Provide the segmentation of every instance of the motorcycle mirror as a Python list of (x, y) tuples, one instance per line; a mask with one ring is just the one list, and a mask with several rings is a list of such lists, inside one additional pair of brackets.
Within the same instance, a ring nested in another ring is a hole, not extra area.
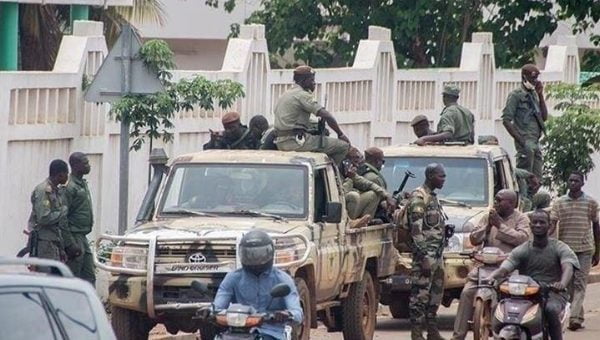
[(273, 287), (270, 293), (271, 297), (284, 297), (290, 294), (291, 293), (291, 289), (288, 285), (284, 283), (280, 283)]
[(206, 294), (208, 291), (208, 286), (196, 280), (193, 280), (191, 284), (191, 288), (196, 291), (202, 294)]

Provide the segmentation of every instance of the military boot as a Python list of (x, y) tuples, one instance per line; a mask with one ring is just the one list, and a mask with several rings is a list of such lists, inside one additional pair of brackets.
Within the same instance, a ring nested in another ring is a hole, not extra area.
[(427, 322), (427, 340), (447, 340), (443, 337), (442, 337), (439, 331), (436, 319), (428, 319)]
[(425, 340), (425, 338), (423, 336), (423, 329), (421, 325), (415, 324), (413, 323), (411, 326), (411, 340)]

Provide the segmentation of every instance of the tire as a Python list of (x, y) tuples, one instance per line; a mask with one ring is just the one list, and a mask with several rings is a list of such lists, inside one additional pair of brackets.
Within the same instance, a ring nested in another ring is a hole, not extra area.
[(393, 301), (389, 305), (390, 312), (394, 319), (406, 319), (410, 317), (409, 306), (409, 296), (404, 294), (400, 294), (393, 297)]
[(303, 321), (301, 325), (294, 327), (293, 338), (296, 340), (308, 340), (310, 337), (311, 323), (312, 319), (311, 308), (310, 292), (308, 286), (306, 282), (303, 278), (298, 277), (294, 279), (298, 293), (303, 314)]
[(491, 327), (491, 309), (489, 301), (485, 302), (481, 299), (477, 299), (475, 303), (475, 307), (473, 315), (473, 328), (474, 340), (486, 340), (490, 337)]
[(154, 325), (154, 322), (145, 315), (139, 312), (118, 307), (112, 306), (111, 315), (111, 323), (117, 339), (120, 340), (132, 340), (147, 339), (150, 331)]
[(373, 337), (377, 319), (376, 321), (378, 303), (378, 299), (374, 283), (370, 273), (365, 271), (362, 281), (352, 284), (347, 298), (344, 300), (342, 309), (343, 313), (343, 336), (345, 340), (371, 340)]
[(214, 325), (207, 323), (201, 323), (203, 324), (199, 327), (200, 337), (201, 340), (214, 340), (216, 336), (218, 333), (218, 329)]

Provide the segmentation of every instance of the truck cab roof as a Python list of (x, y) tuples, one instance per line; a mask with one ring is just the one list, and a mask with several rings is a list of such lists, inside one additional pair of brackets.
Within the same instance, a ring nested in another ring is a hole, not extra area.
[(317, 166), (332, 163), (325, 153), (309, 152), (275, 151), (269, 150), (205, 150), (205, 151), (180, 155), (172, 160), (172, 165), (188, 163), (257, 163), (280, 164), (297, 164), (300, 162), (307, 162)]
[(441, 144), (421, 146), (414, 144), (407, 144), (405, 145), (401, 145), (385, 147), (382, 148), (386, 157), (404, 156), (425, 157), (437, 157), (441, 156), (448, 157), (459, 157), (486, 158), (490, 157), (494, 159), (501, 157), (505, 157), (509, 154), (501, 147), (496, 145), (447, 145)]

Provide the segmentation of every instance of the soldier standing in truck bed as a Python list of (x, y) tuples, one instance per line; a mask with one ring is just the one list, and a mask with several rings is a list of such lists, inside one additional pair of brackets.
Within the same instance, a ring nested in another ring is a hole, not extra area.
[[(294, 86), (283, 94), (278, 100), (274, 110), (274, 126), (277, 136), (275, 142), (279, 150), (286, 151), (301, 151), (322, 152), (328, 155), (338, 166), (346, 155), (350, 146), (350, 141), (343, 133), (336, 120), (323, 105), (319, 104), (314, 97), (313, 92), (315, 88), (315, 74), (312, 68), (308, 66), (299, 66), (294, 71)], [(324, 119), (328, 126), (337, 134), (337, 138), (309, 134), (310, 116), (313, 114)]]

